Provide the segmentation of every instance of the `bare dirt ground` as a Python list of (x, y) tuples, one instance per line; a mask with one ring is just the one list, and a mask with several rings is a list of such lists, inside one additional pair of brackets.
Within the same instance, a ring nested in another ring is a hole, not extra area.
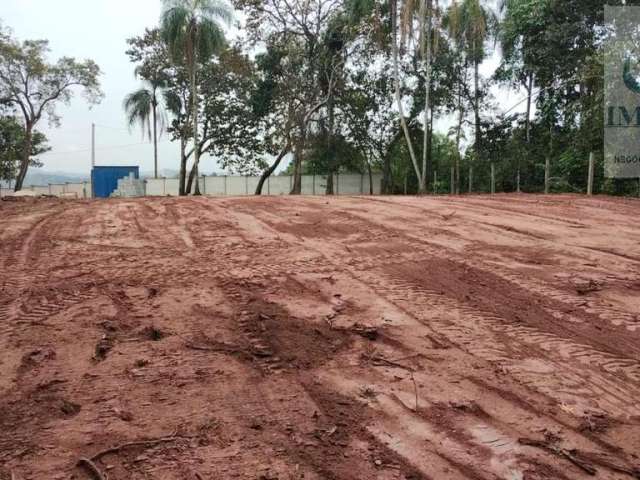
[(480, 196), (461, 198), (168, 198), (97, 201), (20, 200), (0, 202), (0, 479), (284, 479), (521, 479), (640, 478), (640, 201), (566, 196)]

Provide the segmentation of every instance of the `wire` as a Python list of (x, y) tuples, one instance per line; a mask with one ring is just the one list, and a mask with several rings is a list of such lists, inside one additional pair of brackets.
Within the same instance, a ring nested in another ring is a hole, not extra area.
[[(519, 101), (510, 108), (502, 113), (503, 117), (509, 113), (522, 104), (528, 100), (528, 96), (525, 96), (524, 98)], [(537, 92), (533, 93), (532, 92), (531, 98), (532, 102), (539, 95), (544, 89), (540, 88)]]
[(97, 127), (104, 128), (112, 130), (121, 131), (123, 131), (131, 133), (131, 130), (129, 129), (124, 128), (116, 127), (100, 124), (93, 124)]
[[(138, 146), (149, 145), (153, 144), (150, 142), (141, 142), (141, 143), (118, 145), (114, 145), (100, 148), (96, 148), (95, 152), (104, 151), (125, 148), (129, 148)], [(39, 157), (43, 156), (52, 155), (72, 154), (79, 153), (87, 153), (92, 151), (92, 148), (82, 149), (57, 152), (58, 151), (42, 153)], [(159, 141), (158, 144), (171, 142), (171, 140), (165, 140), (163, 141)]]

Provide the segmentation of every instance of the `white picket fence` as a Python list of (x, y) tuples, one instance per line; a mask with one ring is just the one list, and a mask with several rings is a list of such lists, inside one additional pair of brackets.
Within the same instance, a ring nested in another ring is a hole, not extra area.
[[(200, 190), (203, 195), (220, 196), (239, 196), (254, 195), (260, 177), (255, 176), (204, 176), (199, 178)], [(32, 191), (36, 194), (60, 196), (75, 196), (79, 198), (92, 198), (91, 182), (77, 183), (51, 184), (47, 186), (27, 186), (22, 189)], [(370, 193), (369, 174), (336, 174), (334, 178), (334, 192), (338, 195), (366, 195)], [(145, 190), (146, 196), (177, 196), (179, 192), (179, 180), (175, 178), (161, 178), (157, 179), (145, 179)], [(263, 186), (263, 195), (289, 195), (293, 185), (293, 176), (271, 176)], [(326, 190), (327, 175), (302, 175), (302, 195), (324, 195)], [(379, 195), (381, 191), (382, 173), (374, 173), (372, 177), (373, 193)], [(0, 188), (0, 196), (11, 194), (13, 190), (6, 188)]]

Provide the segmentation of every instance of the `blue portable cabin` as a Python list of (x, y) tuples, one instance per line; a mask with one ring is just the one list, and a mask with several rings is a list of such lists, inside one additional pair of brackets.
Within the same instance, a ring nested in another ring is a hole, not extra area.
[(117, 184), (118, 180), (127, 177), (132, 173), (134, 174), (134, 178), (139, 179), (139, 166), (95, 166), (92, 170), (91, 176), (93, 195), (96, 198), (109, 198), (113, 192), (117, 189)]

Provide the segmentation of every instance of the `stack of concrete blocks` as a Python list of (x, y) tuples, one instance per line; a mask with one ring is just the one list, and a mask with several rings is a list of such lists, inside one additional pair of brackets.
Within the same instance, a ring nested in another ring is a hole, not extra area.
[(145, 189), (144, 180), (136, 179), (133, 173), (130, 173), (128, 177), (125, 177), (118, 180), (118, 186), (116, 190), (112, 193), (111, 197), (123, 197), (128, 198), (137, 197), (141, 197), (145, 196)]

